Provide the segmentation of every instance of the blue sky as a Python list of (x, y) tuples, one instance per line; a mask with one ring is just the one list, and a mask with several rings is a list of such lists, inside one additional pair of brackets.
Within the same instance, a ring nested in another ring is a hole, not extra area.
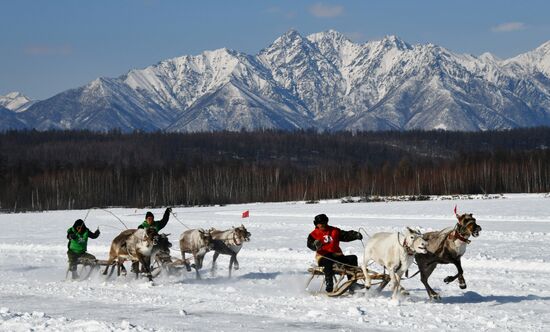
[(45, 1), (11, 0), (0, 0), (0, 95), (19, 90), (34, 99), (44, 99), (64, 90), (82, 85), (100, 76), (117, 77), (132, 68), (142, 68), (168, 58), (225, 47), (254, 55), (292, 27), (304, 35), (330, 29), (342, 32), (357, 42), (379, 39), (386, 35), (396, 35), (410, 43), (434, 43), (459, 53), (481, 54), (488, 51), (502, 58), (510, 57), (534, 48), (550, 39), (550, 1), (536, 0), (510, 1), (470, 0), (453, 1), (431, 0), (328, 1), (284, 0), (280, 1), (258, 0), (193, 1), (133, 0), (96, 0), (92, 1), (60, 0)]

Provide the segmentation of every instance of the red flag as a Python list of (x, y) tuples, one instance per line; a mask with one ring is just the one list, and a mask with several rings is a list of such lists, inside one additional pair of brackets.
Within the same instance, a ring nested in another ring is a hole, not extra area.
[(248, 218), (249, 216), (249, 210), (247, 210), (242, 213), (242, 218)]

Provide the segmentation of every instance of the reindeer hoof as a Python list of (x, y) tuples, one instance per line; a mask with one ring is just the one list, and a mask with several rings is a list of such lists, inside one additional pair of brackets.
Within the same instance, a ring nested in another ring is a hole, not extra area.
[(449, 276), (445, 278), (444, 281), (444, 282), (448, 284), (452, 282), (454, 279), (450, 276)]
[(465, 284), (461, 284), (459, 285), (460, 289), (466, 289), (467, 287), (467, 285)]
[(401, 294), (405, 296), (409, 296), (410, 294), (408, 291), (404, 290), (403, 291), (402, 289)]
[(430, 299), (433, 300), (441, 300), (441, 298), (439, 294), (437, 293), (432, 293), (434, 294), (430, 294)]

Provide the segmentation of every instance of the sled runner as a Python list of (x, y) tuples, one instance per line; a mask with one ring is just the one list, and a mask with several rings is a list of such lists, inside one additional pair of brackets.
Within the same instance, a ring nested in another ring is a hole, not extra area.
[[(85, 280), (89, 278), (94, 270), (98, 270), (100, 266), (108, 266), (108, 260), (102, 260), (92, 259), (84, 257), (78, 258), (76, 272), (77, 278), (74, 280)], [(68, 279), (71, 274), (70, 268), (68, 268), (66, 272), (66, 279)]]
[(151, 264), (151, 272), (153, 277), (156, 277), (162, 273), (165, 273), (169, 275), (176, 274), (183, 270), (186, 266), (185, 262), (180, 259), (173, 259), (168, 252), (161, 252), (156, 254)]
[[(355, 284), (357, 284), (362, 288), (364, 288), (365, 277), (361, 268), (357, 267), (348, 266), (341, 264), (335, 263), (333, 268), (334, 272), (334, 278), (335, 278), (333, 291), (326, 294), (330, 297), (336, 297), (342, 295)], [(306, 285), (307, 290), (312, 280), (316, 277), (322, 277), (322, 282), (319, 291), (320, 293), (325, 283), (323, 267), (313, 266), (307, 269), (311, 275)], [(384, 273), (378, 273), (374, 271), (369, 271), (368, 273), (373, 280), (380, 280), (377, 290), (380, 292), (389, 283), (390, 279), (389, 275)]]

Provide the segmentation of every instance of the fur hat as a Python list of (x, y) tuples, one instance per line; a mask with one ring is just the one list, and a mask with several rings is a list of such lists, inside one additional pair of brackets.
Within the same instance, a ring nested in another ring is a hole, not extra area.
[(146, 214), (145, 218), (147, 219), (149, 217), (153, 217), (154, 219), (154, 216), (152, 212), (148, 211)]
[(314, 225), (321, 224), (328, 224), (329, 218), (325, 215), (327, 214), (318, 214), (320, 215), (316, 215), (314, 219)]

